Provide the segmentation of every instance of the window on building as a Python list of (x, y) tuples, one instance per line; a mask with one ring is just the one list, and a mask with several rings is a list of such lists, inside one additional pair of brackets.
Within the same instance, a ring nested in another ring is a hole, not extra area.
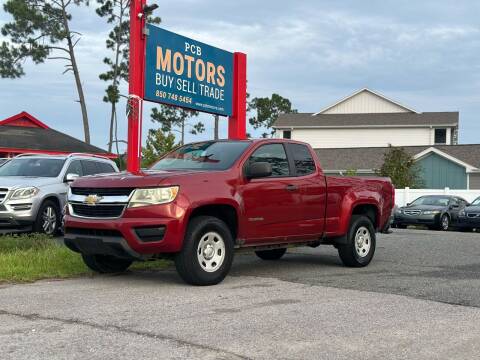
[(253, 153), (249, 159), (249, 164), (257, 162), (269, 162), (272, 166), (272, 177), (290, 176), (290, 171), (286, 153), (284, 148), (282, 144), (267, 144), (269, 145), (264, 145), (259, 148)]
[(284, 130), (283, 133), (283, 138), (286, 139), (291, 139), (291, 130)]
[(301, 176), (310, 174), (315, 172), (315, 163), (309, 150), (307, 146), (299, 144), (289, 144), (292, 154), (293, 152), (293, 157), (297, 176)]
[(447, 130), (444, 128), (437, 128), (439, 129), (435, 129), (435, 133), (434, 140), (435, 144), (446, 144), (446, 136)]

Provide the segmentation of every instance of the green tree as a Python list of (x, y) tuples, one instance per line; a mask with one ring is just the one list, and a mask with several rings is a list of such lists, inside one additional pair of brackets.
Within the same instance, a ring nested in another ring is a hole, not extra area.
[(162, 105), (158, 108), (153, 108), (151, 112), (151, 120), (160, 124), (162, 131), (167, 132), (175, 132), (179, 133), (181, 139), (180, 144), (184, 145), (185, 139), (185, 135), (187, 131), (191, 134), (196, 135), (205, 131), (204, 123), (198, 122), (194, 124), (191, 124), (187, 121), (191, 118), (198, 116), (199, 112), (180, 108)]
[(346, 173), (345, 171), (345, 176), (357, 176), (357, 170), (355, 169), (347, 169)]
[(174, 134), (170, 133), (166, 133), (160, 129), (150, 129), (147, 138), (146, 142), (146, 146), (142, 148), (142, 167), (147, 167), (151, 165), (155, 162), (162, 156), (176, 147)]
[[(281, 95), (274, 93), (271, 98), (267, 97), (260, 98), (256, 97), (249, 101), (247, 111), (252, 111), (256, 110), (256, 116), (250, 117), (249, 122), (253, 127), (254, 129), (265, 128), (270, 131), (270, 136), (274, 131), (271, 129), (280, 114), (295, 113), (298, 111), (292, 108), (292, 105), (290, 100), (281, 96)], [(267, 137), (269, 134), (264, 132), (261, 137)]]
[[(109, 69), (105, 72), (100, 74), (99, 78), (109, 83), (103, 101), (111, 104), (110, 122), (109, 131), (108, 151), (111, 152), (114, 141), (117, 146), (117, 154), (118, 152), (118, 143), (117, 130), (118, 126), (117, 117), (117, 104), (120, 99), (120, 92), (119, 87), (122, 81), (128, 82), (129, 70), (129, 14), (130, 0), (96, 0), (99, 6), (95, 11), (100, 17), (105, 18), (107, 22), (113, 26), (106, 41), (106, 48), (112, 51), (112, 56), (104, 58), (103, 62)], [(159, 17), (148, 16), (148, 22), (157, 24), (162, 21)]]
[(376, 171), (377, 175), (382, 176), (390, 177), (393, 183), (396, 188), (403, 188), (407, 187), (414, 188), (421, 188), (423, 185), (423, 181), (420, 169), (418, 165), (410, 155), (406, 152), (404, 148), (389, 146), (389, 150), (384, 155), (384, 162), (380, 169)]
[(88, 5), (88, 0), (8, 0), (3, 4), (4, 11), (13, 17), (13, 21), (3, 25), (0, 33), (8, 39), (0, 44), (0, 76), (4, 78), (18, 78), (25, 75), (23, 64), (26, 59), (32, 60), (34, 64), (43, 63), (47, 60), (61, 60), (66, 62), (64, 73), (71, 72), (73, 73), (82, 115), (85, 141), (90, 144), (90, 131), (86, 103), (78, 66), (75, 54), (75, 47), (81, 38), (81, 34), (70, 29), (72, 17), (72, 6)]

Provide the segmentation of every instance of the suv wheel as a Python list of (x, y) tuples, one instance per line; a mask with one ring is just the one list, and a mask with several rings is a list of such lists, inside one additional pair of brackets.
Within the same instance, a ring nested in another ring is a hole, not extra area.
[(276, 249), (264, 250), (255, 251), (255, 253), (260, 259), (265, 260), (277, 260), (281, 258), (286, 252), (287, 248), (280, 248)]
[(132, 264), (132, 260), (117, 258), (112, 256), (102, 255), (88, 255), (82, 254), (82, 258), (86, 266), (92, 270), (99, 273), (115, 273), (124, 272)]
[(213, 285), (222, 281), (230, 270), (234, 254), (234, 242), (230, 230), (224, 222), (217, 218), (209, 216), (201, 216), (193, 218), (188, 226), (182, 250), (176, 255), (175, 260), (176, 269), (183, 280), (188, 283), (194, 285)]
[(57, 233), (60, 226), (61, 219), (60, 218), (60, 210), (57, 204), (50, 200), (46, 200), (48, 201), (43, 202), (39, 209), (35, 223), (33, 228), (34, 232), (43, 233), (49, 235), (54, 235)]
[(350, 226), (347, 235), (347, 244), (341, 245), (338, 248), (339, 255), (344, 265), (352, 267), (363, 267), (368, 265), (371, 261), (375, 252), (376, 242), (376, 238), (374, 226), (368, 217), (361, 215), (353, 215), (351, 219)]

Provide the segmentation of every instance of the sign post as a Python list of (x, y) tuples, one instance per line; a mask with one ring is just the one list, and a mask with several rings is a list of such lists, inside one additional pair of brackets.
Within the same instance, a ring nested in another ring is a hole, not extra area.
[(233, 95), (233, 110), (232, 114), (229, 118), (228, 131), (228, 138), (238, 140), (246, 139), (246, 88), (247, 84), (246, 71), (246, 54), (236, 52), (234, 55), (234, 72)]
[(131, 0), (130, 15), (130, 50), (129, 73), (128, 130), (127, 170), (134, 173), (140, 171), (143, 99), (154, 102), (229, 117), (228, 138), (237, 140), (246, 138), (246, 55), (242, 53), (232, 53), (146, 23), (148, 8), (145, 0)]
[(145, 36), (143, 32), (145, 21), (144, 7), (146, 4), (146, 0), (131, 0), (130, 9), (130, 47), (129, 70), (129, 87), (128, 110), (128, 134), (127, 157), (127, 171), (135, 173), (140, 170), (141, 149), (142, 119), (144, 88)]

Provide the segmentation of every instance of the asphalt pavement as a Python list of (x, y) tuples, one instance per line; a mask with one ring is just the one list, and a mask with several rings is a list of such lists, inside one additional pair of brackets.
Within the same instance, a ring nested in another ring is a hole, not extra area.
[(333, 247), (297, 248), (289, 251), (285, 257), (275, 262), (266, 262), (248, 254), (237, 255), (231, 274), (222, 284), (211, 287), (193, 287), (183, 284), (173, 269), (153, 272), (130, 272), (120, 275), (100, 276), (58, 281), (44, 281), (21, 285), (0, 285), (0, 359), (342, 359), (479, 359), (480, 349), (480, 233), (440, 232), (407, 229), (379, 236), (376, 255), (370, 266), (360, 269), (343, 268)]

